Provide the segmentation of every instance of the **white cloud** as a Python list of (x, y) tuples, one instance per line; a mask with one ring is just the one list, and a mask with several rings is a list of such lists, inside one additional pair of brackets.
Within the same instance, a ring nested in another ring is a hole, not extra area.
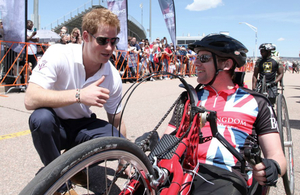
[(277, 40), (279, 41), (284, 41), (285, 39), (286, 38), (282, 38), (282, 37)]
[(194, 0), (194, 2), (193, 3), (186, 6), (186, 9), (192, 11), (200, 11), (207, 10), (213, 8), (217, 8), (215, 7), (223, 5), (222, 0)]

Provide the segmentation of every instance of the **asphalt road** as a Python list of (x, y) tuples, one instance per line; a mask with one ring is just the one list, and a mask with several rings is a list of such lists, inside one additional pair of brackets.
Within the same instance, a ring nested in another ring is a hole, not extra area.
[[(24, 93), (17, 93), (13, 92), (8, 94), (0, 94), (0, 151), (1, 155), (0, 162), (0, 194), (6, 195), (11, 194), (18, 194), (34, 176), (37, 171), (43, 166), (38, 156), (32, 143), (32, 139), (29, 132), (28, 121), (31, 111), (27, 111), (23, 105)], [(124, 119), (127, 127), (127, 137), (132, 140), (147, 131), (152, 130), (164, 115), (168, 109), (183, 89), (178, 87), (180, 82), (177, 78), (176, 80), (167, 80), (143, 83), (136, 90), (133, 94), (125, 109)], [(300, 194), (300, 185), (296, 185), (300, 179), (300, 153), (298, 149), (300, 146), (300, 114), (299, 110), (300, 106), (300, 75), (287, 72), (284, 77), (285, 89), (284, 94), (286, 98), (288, 106), (293, 139), (294, 149), (295, 179), (296, 184), (295, 194)], [(284, 194), (283, 185), (279, 183), (277, 188), (273, 189), (271, 194)], [(91, 109), (100, 117), (106, 117), (102, 109), (96, 108)], [(251, 79), (252, 73), (247, 73), (245, 79), (245, 84), (251, 87)], [(170, 117), (167, 118), (158, 131), (162, 134)], [(196, 77), (191, 78), (187, 78), (186, 81), (194, 86), (196, 85)], [(129, 82), (124, 85), (124, 91), (130, 87)]]

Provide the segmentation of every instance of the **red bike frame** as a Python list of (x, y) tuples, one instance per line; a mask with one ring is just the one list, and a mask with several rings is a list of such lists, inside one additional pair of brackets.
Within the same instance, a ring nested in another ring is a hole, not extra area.
[[(157, 164), (159, 168), (166, 169), (168, 172), (168, 174), (173, 176), (169, 187), (164, 187), (159, 194), (164, 195), (172, 195), (177, 194), (188, 195), (190, 191), (191, 185), (194, 178), (194, 174), (192, 173), (198, 172), (198, 150), (200, 126), (201, 124), (199, 114), (193, 116), (192, 124), (190, 126), (191, 120), (191, 111), (190, 100), (187, 100), (185, 104), (184, 110), (181, 122), (176, 135), (177, 138), (182, 139), (174, 153), (171, 159), (163, 159), (159, 160)], [(139, 181), (132, 179), (128, 185), (129, 187), (125, 188), (120, 194), (133, 194), (131, 193), (140, 186)], [(182, 157), (185, 156), (185, 157), (182, 163)], [(147, 180), (145, 176), (143, 177)]]
[[(170, 159), (163, 159), (159, 161), (158, 166), (161, 168), (167, 169), (170, 175), (174, 175), (171, 183), (169, 187), (162, 190), (160, 194), (163, 195), (170, 195), (179, 194), (188, 195), (190, 191), (190, 189), (193, 179), (193, 173), (194, 171), (198, 172), (198, 148), (199, 140), (200, 122), (198, 114), (196, 114), (193, 119), (192, 124), (190, 130), (186, 136), (182, 140), (179, 144), (172, 158)], [(180, 138), (186, 133), (189, 128), (190, 124), (190, 101), (188, 100), (186, 101), (182, 120), (177, 132), (176, 137)], [(181, 166), (180, 161), (183, 155), (186, 155)]]

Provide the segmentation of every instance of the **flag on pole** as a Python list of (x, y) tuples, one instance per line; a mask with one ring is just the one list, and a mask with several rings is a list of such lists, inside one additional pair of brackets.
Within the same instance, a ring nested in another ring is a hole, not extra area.
[(4, 34), (3, 40), (8, 41), (21, 42), (25, 42), (25, 0), (0, 0), (0, 10), (2, 14), (2, 20), (3, 24)]
[[(3, 27), (4, 33), (3, 40), (6, 41), (21, 42), (25, 42), (25, 23), (25, 1), (27, 0), (0, 0), (0, 9), (2, 17)], [(16, 53), (18, 49), (14, 48), (12, 49), (16, 51)], [(15, 47), (19, 46), (16, 44), (14, 44)]]
[(127, 25), (127, 20), (128, 16), (127, 11), (127, 0), (107, 0), (107, 8), (111, 11), (117, 15), (120, 21), (120, 32), (118, 36), (120, 39), (120, 40), (117, 46), (118, 50), (123, 50), (127, 51), (128, 50)]
[(158, 0), (161, 8), (162, 13), (164, 17), (166, 25), (170, 34), (172, 41), (175, 49), (176, 47), (176, 23), (175, 12), (175, 8), (174, 1), (172, 0)]

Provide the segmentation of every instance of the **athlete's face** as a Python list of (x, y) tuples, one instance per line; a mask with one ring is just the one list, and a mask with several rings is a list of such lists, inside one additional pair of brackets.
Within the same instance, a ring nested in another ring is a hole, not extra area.
[(260, 51), (262, 58), (266, 58), (270, 55), (268, 51), (266, 50), (262, 50), (264, 49), (260, 50)]
[(196, 69), (197, 79), (198, 83), (205, 84), (209, 83), (213, 78), (216, 70), (215, 71), (214, 64), (212, 54), (211, 52), (205, 51), (199, 51), (197, 55), (196, 59), (194, 63), (196, 67)]
[[(90, 36), (91, 40), (90, 38), (91, 44), (89, 45), (90, 47), (90, 53), (93, 54), (89, 57), (94, 59), (93, 60), (98, 62), (99, 63), (106, 63), (110, 58), (116, 46), (112, 42), (113, 38), (116, 38), (117, 36), (117, 28), (112, 26), (106, 25), (100, 25), (98, 28), (98, 29), (97, 33), (93, 34), (93, 36)], [(99, 42), (97, 42), (97, 37), (101, 37), (102, 40), (106, 38), (107, 38), (108, 42), (106, 44)]]

